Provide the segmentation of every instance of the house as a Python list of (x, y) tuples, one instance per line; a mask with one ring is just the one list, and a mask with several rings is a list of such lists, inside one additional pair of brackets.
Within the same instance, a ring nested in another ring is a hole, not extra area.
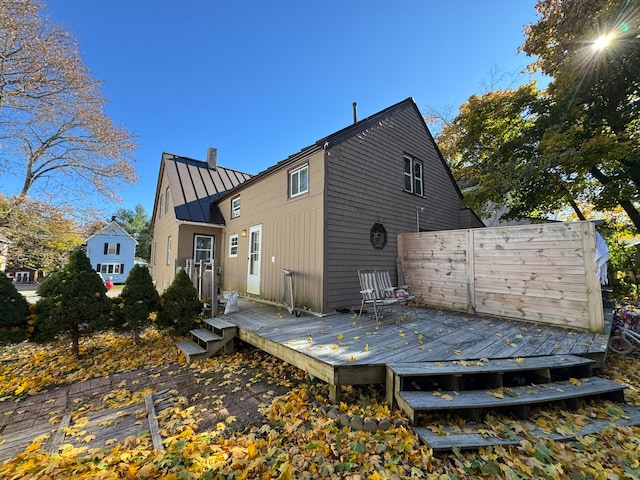
[(86, 253), (94, 269), (106, 280), (111, 279), (114, 284), (121, 284), (125, 282), (130, 270), (134, 266), (135, 256), (135, 250), (137, 243), (136, 239), (123, 229), (114, 219), (102, 229), (89, 237), (86, 241)]
[(473, 212), (462, 207), (462, 195), (413, 99), (408, 99), (323, 138), (254, 176), (223, 169), (214, 164), (163, 154), (161, 162), (152, 221), (153, 250), (152, 271), (159, 290), (164, 290), (172, 280), (177, 266), (186, 259), (213, 258), (221, 268), (221, 288), (280, 302), (284, 294), (284, 269), (290, 271), (296, 304), (318, 314), (332, 313), (337, 309), (359, 305), (360, 297), (357, 270), (364, 268), (385, 268), (396, 274), (398, 233), (482, 227), (482, 223)]
[(37, 283), (43, 279), (43, 273), (38, 269), (26, 266), (16, 266), (6, 270), (6, 273), (9, 278), (13, 279), (16, 284), (32, 284)]

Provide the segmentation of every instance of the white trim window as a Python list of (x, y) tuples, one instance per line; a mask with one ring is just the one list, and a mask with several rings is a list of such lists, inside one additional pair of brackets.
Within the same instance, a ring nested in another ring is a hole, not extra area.
[(214, 241), (212, 236), (199, 235), (195, 235), (194, 242), (194, 261), (199, 263), (202, 259), (206, 263), (212, 262), (213, 257), (213, 249)]
[(229, 249), (228, 256), (232, 258), (234, 258), (238, 256), (238, 252), (239, 238), (238, 234), (234, 234), (229, 237)]
[(166, 186), (165, 197), (164, 212), (165, 214), (167, 213), (169, 209), (170, 197), (170, 187)]
[(99, 271), (103, 274), (118, 274), (123, 273), (123, 264), (115, 263), (101, 263)]
[(308, 192), (309, 184), (309, 166), (310, 165), (306, 164), (289, 172), (289, 197), (292, 198), (302, 195)]
[(404, 190), (419, 196), (423, 196), (423, 163), (408, 155), (404, 155)]
[(235, 196), (231, 201), (231, 218), (236, 218), (240, 216), (241, 206), (241, 201), (240, 196)]
[(167, 244), (166, 264), (167, 265), (171, 265), (171, 255), (172, 243), (172, 237), (168, 235)]

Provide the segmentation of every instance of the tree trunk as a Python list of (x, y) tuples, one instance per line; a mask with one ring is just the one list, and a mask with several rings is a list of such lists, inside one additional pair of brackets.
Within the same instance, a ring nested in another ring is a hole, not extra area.
[(79, 329), (77, 325), (74, 325), (72, 329), (72, 353), (76, 358), (80, 358), (79, 349), (79, 339), (80, 335), (79, 333)]
[[(627, 214), (637, 230), (640, 231), (640, 213), (634, 205), (632, 201), (628, 199), (620, 199), (618, 202)], [(594, 167), (589, 171), (601, 184), (606, 186), (610, 181), (608, 177), (596, 167)]]

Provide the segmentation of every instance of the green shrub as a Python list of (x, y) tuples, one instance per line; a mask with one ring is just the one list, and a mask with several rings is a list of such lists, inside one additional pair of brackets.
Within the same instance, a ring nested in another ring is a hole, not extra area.
[(185, 335), (197, 325), (199, 316), (202, 311), (203, 304), (198, 297), (198, 293), (191, 280), (185, 271), (181, 269), (177, 274), (170, 286), (165, 290), (161, 297), (161, 308), (158, 314), (157, 323), (160, 328), (170, 328), (174, 335)]
[(20, 294), (13, 283), (5, 274), (0, 272), (0, 343), (4, 344), (20, 342), (28, 337), (28, 331), (27, 331), (29, 311), (29, 305), (25, 298)]
[(60, 333), (69, 333), (72, 341), (72, 352), (75, 356), (79, 356), (79, 339), (81, 334), (109, 327), (108, 315), (110, 308), (110, 301), (106, 294), (106, 288), (102, 280), (91, 266), (90, 262), (82, 250), (77, 249), (71, 254), (67, 262), (62, 268), (46, 278), (40, 285), (37, 292), (41, 299), (35, 304), (38, 317), (36, 328), (40, 336), (50, 337)]
[(130, 272), (120, 295), (120, 306), (125, 327), (132, 332), (136, 346), (139, 342), (139, 334), (151, 322), (150, 318), (150, 314), (159, 310), (160, 303), (160, 299), (151, 277), (147, 268), (137, 265), (135, 265)]

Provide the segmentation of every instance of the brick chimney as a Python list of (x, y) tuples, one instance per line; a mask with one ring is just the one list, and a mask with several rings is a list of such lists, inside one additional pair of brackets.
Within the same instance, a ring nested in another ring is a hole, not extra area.
[(217, 165), (217, 149), (214, 147), (209, 147), (207, 151), (207, 160), (208, 168), (214, 170), (216, 169)]

